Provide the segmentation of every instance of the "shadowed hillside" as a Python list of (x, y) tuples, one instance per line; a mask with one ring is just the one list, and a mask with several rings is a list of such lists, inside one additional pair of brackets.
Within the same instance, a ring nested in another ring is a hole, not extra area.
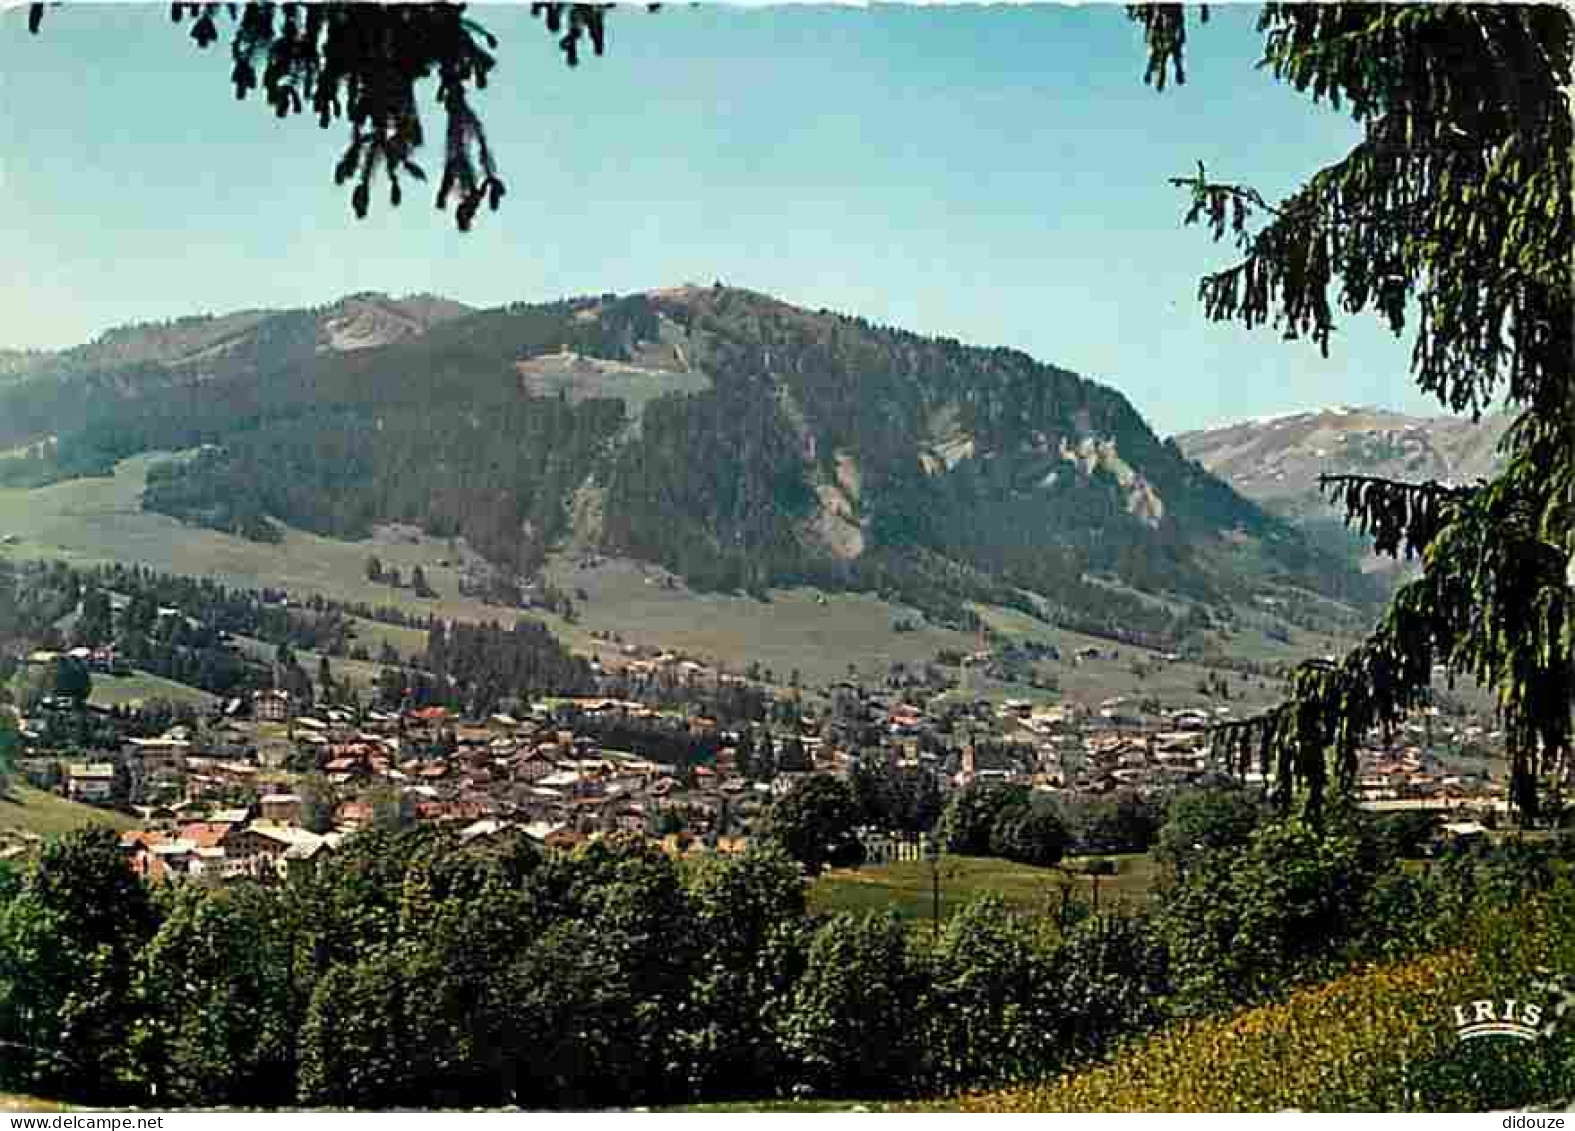
[(1242, 601), (1264, 583), (1290, 584), (1349, 601), (1368, 595), (1359, 577), (1158, 438), (1119, 392), (1011, 350), (966, 347), (730, 288), (685, 288), (464, 313), (455, 303), (356, 296), (324, 310), (200, 320), (142, 336), (106, 362), (104, 343), (137, 336), (115, 330), (87, 349), (80, 367), (0, 389), (11, 441), (33, 444), (0, 466), (0, 481), (21, 486), (110, 471), (115, 461), (145, 451), (199, 449), (194, 459), (157, 468), (149, 479), (146, 508), (262, 541), (278, 538), (277, 521), (330, 537), (363, 538), (380, 522), (410, 522), (435, 537), (463, 537), (508, 576), (533, 576), (553, 549), (567, 545), (661, 563), (699, 589), (758, 592), (795, 583), (900, 596), (939, 622), (970, 628), (969, 602), (986, 600), (1085, 631), (1148, 643), (1175, 641), (1208, 616), (1202, 609)]

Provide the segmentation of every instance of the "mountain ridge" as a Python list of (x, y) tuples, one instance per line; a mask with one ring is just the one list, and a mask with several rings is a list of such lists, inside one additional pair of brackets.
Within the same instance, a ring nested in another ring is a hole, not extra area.
[[(1012, 349), (974, 347), (787, 303), (758, 291), (692, 286), (473, 310), (438, 299), (385, 316), (382, 296), (349, 296), (335, 305), (202, 328), (198, 350), (132, 361), (55, 380), (55, 392), (84, 382), (104, 396), (9, 417), (13, 445), (23, 427), (60, 438), (0, 467), (9, 483), (96, 472), (140, 450), (198, 450), (149, 480), (146, 508), (259, 539), (279, 520), (332, 536), (361, 537), (375, 522), (410, 521), (437, 535), (462, 535), (513, 579), (533, 574), (549, 550), (569, 543), (663, 564), (698, 587), (759, 592), (785, 582), (903, 594), (942, 617), (984, 598), (1084, 627), (1171, 640), (1183, 618), (1123, 593), (1123, 586), (1193, 604), (1192, 619), (1261, 583), (1299, 585), (1330, 596), (1366, 595), (1358, 579), (1157, 435), (1120, 391)], [(0, 389), (0, 409), (25, 401), (35, 381)]]
[(1242, 421), (1178, 434), (1174, 439), (1185, 453), (1271, 512), (1295, 524), (1331, 550), (1355, 553), (1369, 571), (1390, 570), (1396, 563), (1372, 555), (1366, 542), (1344, 532), (1343, 513), (1319, 492), (1319, 474), (1355, 474), (1406, 481), (1436, 481), (1457, 486), (1490, 477), (1496, 468), (1497, 447), (1513, 418), (1503, 414), (1486, 415), (1478, 422), (1464, 416), (1420, 416), (1369, 406), (1342, 406)]

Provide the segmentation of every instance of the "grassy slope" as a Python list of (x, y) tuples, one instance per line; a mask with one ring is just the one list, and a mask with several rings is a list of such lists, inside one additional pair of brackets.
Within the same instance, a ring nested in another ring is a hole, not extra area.
[[(287, 529), (280, 544), (255, 543), (141, 511), (140, 499), (148, 467), (162, 457), (140, 456), (124, 462), (112, 478), (78, 480), (30, 491), (0, 488), (0, 538), (16, 536), (18, 544), (0, 546), (0, 556), (57, 559), (83, 564), (118, 560), (245, 587), (280, 586), (301, 597), (315, 595), (455, 619), (509, 621), (509, 612), (458, 597), (458, 571), (436, 563), (456, 557), (445, 542), (428, 538), (384, 536), (364, 542), (345, 542)], [(548, 577), (566, 591), (586, 590), (577, 625), (536, 613), (577, 652), (606, 655), (612, 650), (589, 636), (595, 630), (618, 632), (625, 641), (655, 644), (721, 660), (739, 670), (755, 659), (782, 680), (797, 667), (805, 683), (816, 686), (847, 677), (850, 662), (867, 683), (883, 678), (894, 661), (922, 664), (943, 648), (967, 652), (977, 648), (977, 636), (926, 626), (912, 633), (894, 633), (891, 625), (912, 611), (867, 595), (821, 595), (811, 590), (776, 591), (770, 603), (739, 597), (667, 589), (646, 582), (646, 571), (636, 563), (614, 560), (586, 570), (565, 554), (549, 564)], [(976, 678), (970, 688), (990, 697), (1095, 700), (1113, 694), (1159, 694), (1171, 703), (1201, 701), (1195, 690), (1203, 669), (1181, 663), (1140, 679), (1130, 669), (1140, 650), (1119, 646), (1120, 660), (1043, 665), (1063, 683), (1062, 696)], [(1055, 643), (1067, 654), (1086, 643), (1110, 651), (1111, 643), (1059, 630), (1007, 610), (986, 610), (997, 629)], [(407, 574), (419, 563), (441, 596), (430, 601), (365, 580), (366, 560), (371, 555)], [(363, 634), (375, 660), (379, 642), (387, 637), (402, 654), (417, 651), (423, 642), (419, 631), (378, 628)], [(1290, 659), (1327, 650), (1326, 640), (1308, 638), (1289, 650), (1265, 641), (1264, 651)], [(1270, 702), (1274, 690), (1252, 688), (1247, 699), (1231, 704), (1237, 710)]]
[[(357, 661), (339, 657), (328, 657), (331, 674), (337, 683), (348, 679), (356, 691), (365, 691), (376, 686), (382, 668), (374, 662)], [(249, 637), (235, 637), (237, 648), (244, 655), (259, 662), (271, 662), (277, 651), (277, 646)], [(294, 653), (298, 664), (315, 680), (323, 654), (310, 650), (296, 649)]]
[[(1063, 888), (1070, 884), (1086, 899), (1094, 888), (1094, 878), (1058, 869), (1042, 869), (995, 859), (949, 856), (941, 861), (941, 911), (944, 919), (980, 895), (991, 893), (999, 895), (1009, 906), (1028, 913), (1055, 913), (1063, 896)], [(858, 869), (837, 869), (819, 877), (810, 890), (810, 906), (819, 911), (893, 911), (904, 919), (927, 920), (932, 916), (932, 878), (929, 864), (922, 861), (903, 861)], [(1148, 856), (1117, 856), (1118, 874), (1098, 878), (1101, 903), (1141, 900), (1153, 884), (1158, 868)]]
[(1008, 1089), (944, 1104), (947, 1109), (973, 1112), (1252, 1111), (1428, 1110), (1429, 1104), (1409, 1094), (1405, 1066), (1447, 1055), (1457, 1040), (1447, 1020), (1450, 1008), (1478, 978), (1469, 955), (1458, 951), (1392, 966), (1375, 968), (1294, 992), (1286, 1000), (1230, 1015), (1183, 1023), (1139, 1044), (1111, 1062), (1036, 1085)]
[(16, 828), (46, 836), (60, 833), (89, 824), (103, 824), (121, 830), (135, 827), (136, 821), (122, 814), (77, 803), (14, 781), (8, 793), (0, 797), (0, 829)]
[(76, 1110), (69, 1105), (14, 1093), (0, 1092), (0, 1112), (11, 1113), (49, 1113)]
[[(976, 609), (993, 630), (1013, 640), (1029, 639), (1057, 646), (1063, 658), (1060, 662), (1041, 662), (1035, 666), (1040, 676), (1055, 678), (1061, 689), (1060, 695), (1051, 695), (1021, 686), (1000, 685), (1009, 695), (1026, 699), (1058, 701), (1069, 699), (1092, 705), (1118, 693), (1139, 700), (1149, 696), (1158, 697), (1165, 706), (1229, 707), (1235, 714), (1249, 714), (1280, 701), (1273, 681), (1250, 679), (1230, 672), (1227, 677), (1232, 689), (1232, 700), (1223, 701), (1200, 694), (1197, 687), (1210, 670), (1203, 665), (1182, 661), (1168, 662), (1149, 651), (1048, 626), (1016, 610), (980, 607)], [(1093, 646), (1101, 652), (1098, 659), (1072, 660), (1077, 649)], [(1292, 648), (1273, 658), (1292, 661), (1310, 653)], [(1146, 668), (1142, 676), (1133, 671), (1135, 663)]]
[(178, 704), (190, 704), (200, 709), (205, 709), (217, 701), (216, 697), (199, 689), (141, 671), (128, 676), (94, 675), (90, 704), (107, 707), (162, 698)]
[(927, 626), (911, 633), (895, 633), (891, 626), (912, 611), (864, 594), (826, 594), (822, 605), (817, 590), (774, 590), (768, 603), (745, 597), (664, 588), (653, 580), (665, 572), (623, 560), (605, 560), (597, 567), (581, 569), (572, 561), (560, 556), (549, 566), (549, 578), (568, 593), (582, 588), (590, 600), (581, 604), (579, 629), (583, 635), (595, 630), (617, 632), (626, 643), (655, 644), (700, 655), (717, 656), (740, 668), (755, 659), (782, 683), (797, 668), (805, 684), (823, 684), (847, 678), (850, 662), (866, 682), (884, 679), (894, 661), (917, 664), (933, 659), (938, 648), (972, 650), (975, 636)]

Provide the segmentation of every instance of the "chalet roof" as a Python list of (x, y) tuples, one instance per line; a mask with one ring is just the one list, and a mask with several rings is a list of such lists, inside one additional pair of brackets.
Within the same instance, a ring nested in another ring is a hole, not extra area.
[(467, 826), (458, 833), (460, 839), (467, 842), (477, 838), (493, 835), (513, 827), (509, 822), (496, 819), (481, 819)]
[(217, 847), (229, 834), (232, 826), (225, 824), (216, 824), (209, 822), (195, 822), (179, 827), (178, 834), (181, 840), (188, 841), (198, 847)]
[(67, 774), (69, 778), (78, 779), (112, 779), (114, 775), (114, 766), (109, 763), (75, 763), (68, 766)]
[(165, 833), (155, 830), (137, 829), (122, 832), (120, 838), (122, 846), (126, 848), (147, 847), (164, 842), (167, 838)]
[(247, 826), (249, 831), (278, 843), (289, 845), (316, 845), (324, 838), (307, 830), (289, 826), (278, 825), (259, 821)]

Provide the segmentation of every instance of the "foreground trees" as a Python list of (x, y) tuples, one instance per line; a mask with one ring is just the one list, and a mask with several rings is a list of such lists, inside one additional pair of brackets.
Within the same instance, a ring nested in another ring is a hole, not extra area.
[(137, 956), (153, 933), (157, 919), (148, 892), (125, 865), (115, 833), (99, 828), (55, 840), (43, 848), (36, 870), (0, 908), (0, 1049), (0, 1089), (47, 1095), (73, 1095), (92, 1102), (121, 1102), (140, 1093), (139, 1072), (131, 1047), (138, 1013), (132, 989)]
[(543, 854), (518, 833), (465, 842), (432, 828), (357, 834), (334, 856), (284, 882), (143, 886), (127, 869), (113, 833), (75, 832), (46, 847), (35, 866), (0, 883), (0, 1089), (101, 1104), (604, 1107), (810, 1095), (872, 1099), (935, 1094), (1045, 1076), (1107, 1055), (1117, 1044), (1179, 1018), (1233, 1009), (1360, 966), (1457, 948), (1464, 924), (1492, 924), (1570, 886), (1548, 848), (1514, 847), (1442, 861), (1427, 874), (1379, 864), (1378, 839), (1362, 824), (1320, 832), (1302, 822), (1268, 821), (1242, 845), (1200, 849), (1157, 905), (1123, 914), (1022, 915), (987, 897), (958, 911), (936, 939), (891, 916), (808, 913), (800, 864), (776, 848), (680, 864), (637, 837), (607, 839), (567, 855)]
[(864, 848), (855, 831), (859, 815), (852, 791), (846, 782), (822, 773), (803, 778), (772, 805), (769, 816), (769, 835), (813, 877), (827, 868), (855, 866), (864, 860)]

